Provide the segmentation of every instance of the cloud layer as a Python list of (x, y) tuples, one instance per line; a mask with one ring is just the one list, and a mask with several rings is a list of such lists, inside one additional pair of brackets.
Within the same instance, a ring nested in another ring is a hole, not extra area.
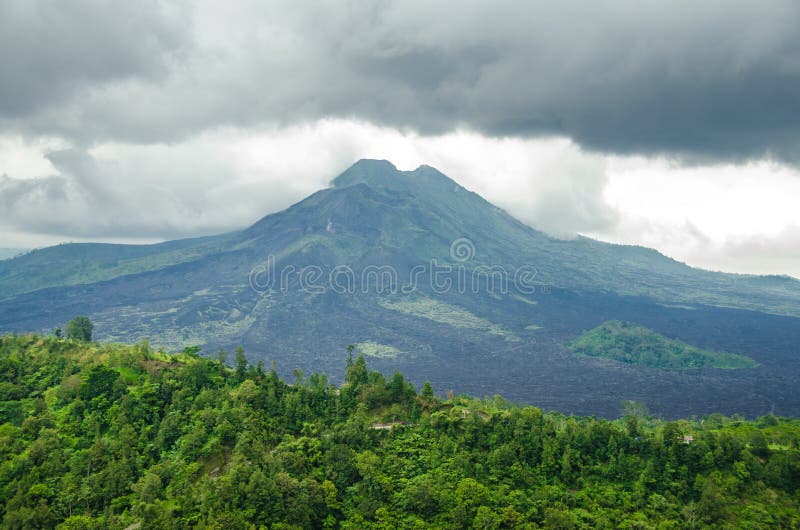
[(566, 136), (584, 147), (612, 153), (665, 153), (707, 161), (773, 156), (796, 164), (800, 121), (800, 5), (795, 0), (652, 3), (635, 1), (568, 2), (461, 2), (456, 9), (451, 2), (381, 2), (368, 6), (359, 2), (202, 2), (168, 7), (155, 1), (126, 4), (81, 1), (68, 4), (13, 1), (3, 3), (0, 14), (0, 114), (7, 129), (64, 136), (87, 143), (103, 140), (146, 142), (174, 141), (214, 127), (294, 123), (332, 117), (353, 118), (434, 135), (465, 127), (492, 136)]
[(139, 2), (7, 0), (0, 9), (0, 247), (24, 247), (70, 240), (151, 241), (238, 229), (315, 191), (359, 157), (388, 158), (404, 169), (430, 163), (535, 227), (567, 238), (579, 232), (612, 241), (649, 245), (694, 264), (726, 270), (800, 273), (796, 249), (799, 223), (792, 198), (800, 195), (800, 4), (794, 0), (688, 2), (597, 1), (464, 2), (417, 1), (365, 3), (326, 0), (310, 4), (284, 0)]
[(578, 232), (610, 227), (615, 215), (601, 196), (606, 179), (604, 158), (583, 152), (569, 140), (489, 139), (475, 133), (459, 132), (433, 137), (348, 120), (325, 120), (312, 124), (245, 132), (237, 129), (220, 129), (172, 145), (107, 143), (91, 149), (69, 148), (47, 152), (42, 160), (23, 159), (17, 167), (51, 167), (49, 174), (40, 178), (0, 177), (0, 230), (30, 232), (56, 238), (69, 234), (69, 239), (167, 239), (241, 229), (266, 214), (281, 209), (329, 184), (330, 180), (359, 158), (389, 158), (405, 170), (424, 164), (434, 165), (494, 202), (509, 209), (524, 220), (552, 233), (569, 237)]

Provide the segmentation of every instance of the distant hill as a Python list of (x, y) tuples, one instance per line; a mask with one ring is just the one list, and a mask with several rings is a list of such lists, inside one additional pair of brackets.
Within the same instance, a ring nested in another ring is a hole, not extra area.
[[(556, 239), (527, 226), (433, 168), (400, 171), (387, 161), (361, 160), (335, 179), (332, 184), (285, 210), (267, 216), (246, 229), (217, 236), (148, 245), (69, 244), (38, 250), (0, 264), (0, 331), (50, 331), (79, 313), (91, 316), (99, 339), (132, 342), (145, 337), (172, 350), (200, 344), (206, 354), (243, 345), (255, 358), (272, 361), (286, 374), (296, 367), (341, 374), (347, 344), (357, 344), (383, 371), (402, 370), (416, 381), (429, 379), (438, 387), (480, 395), (501, 394), (566, 412), (615, 415), (622, 400), (643, 401), (655, 411), (669, 415), (720, 412), (800, 414), (800, 397), (793, 388), (800, 375), (800, 282), (792, 279), (716, 273), (691, 268), (648, 248), (608, 244), (581, 237), (571, 240)], [(689, 374), (665, 371), (656, 378), (648, 368), (610, 363), (572, 353), (565, 343), (608, 320), (632, 321), (667, 336), (704, 348), (752, 357), (760, 366), (721, 374), (702, 369)]]

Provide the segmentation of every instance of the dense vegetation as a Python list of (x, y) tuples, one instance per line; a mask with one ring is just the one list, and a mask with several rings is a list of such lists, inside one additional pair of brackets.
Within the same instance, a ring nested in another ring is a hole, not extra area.
[(576, 353), (587, 356), (607, 358), (628, 364), (667, 369), (683, 369), (712, 368), (727, 369), (750, 368), (757, 366), (756, 362), (746, 356), (697, 348), (677, 339), (671, 339), (642, 326), (629, 322), (609, 321), (589, 331), (570, 343), (570, 348)]
[[(78, 316), (69, 321), (66, 326), (67, 338), (87, 342), (92, 340), (93, 325), (87, 316)], [(60, 336), (60, 329), (56, 334), (57, 337)]]
[(249, 365), (243, 351), (237, 351), (229, 368), (223, 351), (212, 359), (201, 358), (193, 348), (175, 356), (152, 351), (149, 345), (106, 345), (30, 335), (0, 337), (0, 516), (3, 528), (124, 528), (141, 523), (141, 528), (537, 528), (574, 528), (797, 527), (800, 523), (800, 421), (765, 416), (754, 422), (713, 416), (700, 421), (661, 422), (635, 412), (615, 421), (560, 416), (531, 407), (515, 407), (498, 398), (483, 401), (462, 397), (436, 398), (429, 384), (418, 394), (399, 372), (388, 378), (368, 370), (363, 358), (349, 358), (345, 384), (339, 388), (328, 384), (324, 375), (295, 373), (294, 384), (281, 381), (275, 371)]

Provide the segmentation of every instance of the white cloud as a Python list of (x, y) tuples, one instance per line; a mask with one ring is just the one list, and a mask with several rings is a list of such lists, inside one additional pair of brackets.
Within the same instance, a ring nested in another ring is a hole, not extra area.
[(66, 148), (66, 143), (61, 139), (50, 137), (41, 137), (29, 140), (17, 135), (0, 135), (0, 175), (12, 175), (16, 178), (23, 179), (33, 178), (54, 173), (55, 169), (51, 163), (43, 154), (48, 151)]
[(610, 207), (619, 212), (618, 224), (609, 229), (593, 231), (591, 235), (610, 241), (654, 247), (675, 258), (697, 266), (724, 271), (800, 275), (800, 262), (797, 249), (797, 228), (800, 224), (797, 201), (800, 196), (800, 170), (771, 161), (691, 167), (685, 167), (664, 159), (609, 157), (609, 180), (604, 195)]

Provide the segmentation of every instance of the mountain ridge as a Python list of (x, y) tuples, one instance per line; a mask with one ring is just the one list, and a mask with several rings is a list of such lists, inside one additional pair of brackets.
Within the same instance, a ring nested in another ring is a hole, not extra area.
[[(68, 243), (34, 250), (0, 264), (0, 299), (37, 289), (22, 290), (22, 285), (8, 285), (17, 278), (10, 278), (6, 271), (21, 261), (35, 262), (42, 257), (47, 267), (56, 261), (94, 260), (105, 264), (109, 261), (126, 261), (132, 267), (120, 269), (120, 273), (136, 273), (154, 269), (144, 267), (138, 268), (130, 261), (153, 255), (161, 255), (165, 267), (202, 257), (207, 244), (231, 242), (258, 236), (257, 231), (265, 226), (271, 229), (276, 228), (271, 222), (325, 196), (332, 191), (347, 193), (346, 188), (360, 184), (365, 185), (370, 191), (379, 193), (380, 189), (408, 191), (410, 178), (435, 175), (441, 188), (445, 186), (461, 191), (503, 217), (517, 228), (550, 244), (579, 243), (596, 248), (609, 249), (628, 254), (632, 252), (635, 257), (645, 255), (653, 257), (678, 268), (704, 273), (724, 275), (732, 279), (750, 280), (775, 284), (776, 275), (758, 275), (713, 271), (690, 266), (649, 247), (604, 242), (580, 235), (572, 239), (564, 239), (550, 236), (518, 220), (504, 210), (493, 205), (477, 194), (463, 187), (431, 166), (422, 165), (411, 171), (400, 171), (388, 160), (362, 159), (331, 181), (331, 187), (320, 190), (283, 210), (266, 215), (246, 228), (228, 233), (167, 241), (148, 245), (136, 245), (101, 243)], [(54, 281), (52, 285), (70, 285), (93, 282), (94, 278), (89, 274), (84, 282), (74, 278), (70, 281)], [(781, 284), (800, 288), (800, 281), (790, 276), (781, 276)], [(167, 253), (191, 248), (189, 255), (177, 255), (171, 260)], [(335, 225), (338, 221), (329, 217), (318, 219), (318, 226), (330, 221)], [(112, 279), (122, 274), (114, 275), (113, 270), (99, 280)], [(401, 178), (387, 178), (385, 172), (388, 168), (392, 176)], [(66, 256), (47, 256), (61, 252)], [(413, 180), (412, 184), (419, 184), (420, 180)]]

